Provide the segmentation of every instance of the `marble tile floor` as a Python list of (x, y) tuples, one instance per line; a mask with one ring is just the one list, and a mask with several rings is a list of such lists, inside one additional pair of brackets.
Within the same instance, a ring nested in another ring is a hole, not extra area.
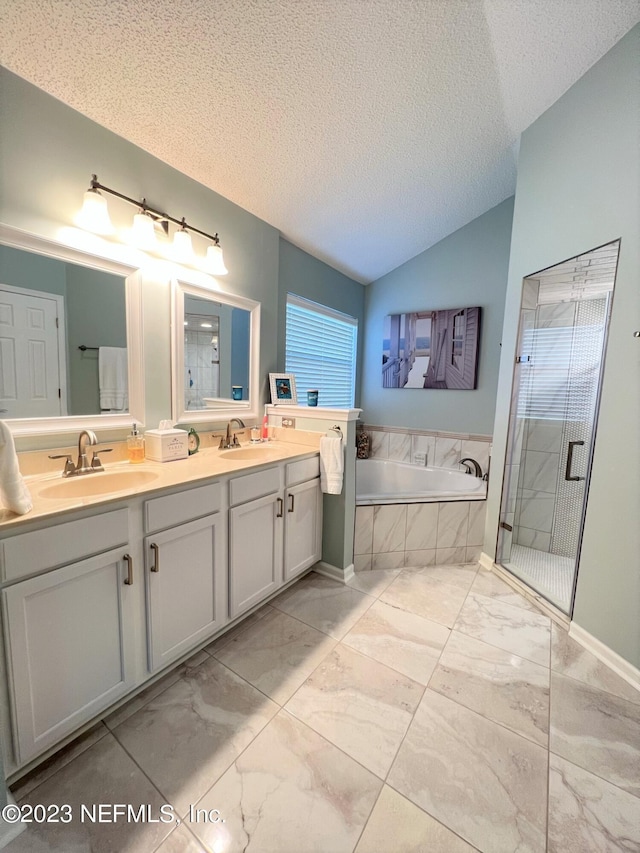
[[(312, 573), (92, 729), (12, 788), (18, 803), (71, 805), (71, 823), (33, 824), (6, 848), (11, 853), (237, 853), (461, 853), (474, 850), (488, 853), (640, 851), (640, 693), (598, 661), (500, 579), (474, 565), (361, 572), (346, 586)], [(91, 823), (80, 819), (82, 804), (147, 804), (156, 821)], [(157, 822), (162, 804), (172, 805), (171, 822)]]

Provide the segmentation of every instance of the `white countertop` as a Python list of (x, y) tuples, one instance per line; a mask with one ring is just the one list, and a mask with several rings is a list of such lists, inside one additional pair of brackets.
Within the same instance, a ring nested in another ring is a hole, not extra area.
[[(119, 462), (105, 466), (105, 471), (83, 476), (82, 480), (101, 477), (106, 473), (115, 473), (125, 471), (149, 471), (157, 475), (150, 482), (124, 488), (115, 491), (78, 497), (47, 497), (43, 495), (54, 483), (76, 481), (73, 477), (66, 480), (59, 474), (33, 475), (24, 478), (31, 494), (34, 506), (30, 512), (20, 516), (5, 508), (0, 508), (0, 530), (74, 510), (125, 500), (129, 497), (156, 492), (221, 476), (245, 472), (278, 462), (318, 454), (318, 447), (297, 443), (290, 443), (279, 440), (258, 447), (264, 458), (254, 459), (234, 458), (234, 450), (222, 451), (211, 448), (202, 450), (186, 459), (161, 463), (148, 460), (138, 464)], [(242, 448), (255, 447), (250, 444), (243, 444)]]

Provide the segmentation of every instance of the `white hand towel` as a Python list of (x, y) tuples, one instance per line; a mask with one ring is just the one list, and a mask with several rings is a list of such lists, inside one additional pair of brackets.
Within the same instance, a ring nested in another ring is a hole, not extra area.
[(332, 494), (341, 494), (343, 485), (344, 451), (342, 438), (338, 435), (322, 436), (320, 443), (320, 460), (321, 488), (323, 493)]
[(14, 441), (11, 431), (4, 421), (0, 421), (0, 497), (4, 506), (19, 515), (27, 514), (33, 507), (31, 496), (20, 473)]
[(115, 347), (99, 347), (99, 375), (100, 407), (103, 411), (107, 410), (123, 412), (128, 411), (128, 371), (127, 348)]

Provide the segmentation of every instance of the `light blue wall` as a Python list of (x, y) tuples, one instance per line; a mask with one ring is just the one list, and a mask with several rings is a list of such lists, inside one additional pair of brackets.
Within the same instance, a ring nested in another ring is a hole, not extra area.
[(622, 238), (602, 390), (602, 396), (574, 614), (576, 623), (640, 669), (640, 340), (632, 335), (640, 328), (640, 31), (639, 24), (523, 134), (520, 151), (496, 416), (485, 547), (485, 552), (495, 556), (502, 472), (505, 454), (511, 385), (522, 280), (527, 275), (615, 239)]
[[(493, 426), (511, 231), (513, 198), (505, 201), (435, 245), (370, 285), (366, 289), (366, 330), (364, 344), (361, 402), (364, 422), (371, 424), (478, 434), (491, 434)], [(482, 306), (477, 389), (472, 391), (409, 389), (383, 389), (381, 376), (383, 323), (385, 315), (433, 309), (447, 308)]]
[(359, 406), (360, 384), (364, 332), (364, 310), (365, 288), (361, 285), (281, 238), (280, 243), (279, 318), (282, 333), (279, 340), (278, 353), (279, 371), (285, 371), (285, 343), (284, 332), (286, 325), (286, 298), (288, 292), (330, 307), (357, 319), (358, 323), (358, 352), (356, 372), (356, 406)]
[(0, 283), (23, 288), (65, 296), (66, 286), (66, 279), (65, 264), (58, 260), (23, 251), (7, 246), (0, 245)]

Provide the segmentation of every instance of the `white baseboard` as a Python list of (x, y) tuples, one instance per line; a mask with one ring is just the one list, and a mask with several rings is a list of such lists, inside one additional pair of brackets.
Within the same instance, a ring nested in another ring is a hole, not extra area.
[(569, 628), (569, 635), (601, 661), (636, 689), (640, 691), (640, 670), (584, 629), (572, 621)]
[(323, 561), (320, 561), (313, 566), (313, 571), (319, 574), (341, 582), (345, 583), (352, 579), (355, 574), (354, 565), (352, 564), (343, 569), (334, 566)]
[(492, 570), (494, 566), (494, 559), (484, 552), (481, 552), (479, 559), (479, 564), (480, 562), (481, 567), (487, 570)]

